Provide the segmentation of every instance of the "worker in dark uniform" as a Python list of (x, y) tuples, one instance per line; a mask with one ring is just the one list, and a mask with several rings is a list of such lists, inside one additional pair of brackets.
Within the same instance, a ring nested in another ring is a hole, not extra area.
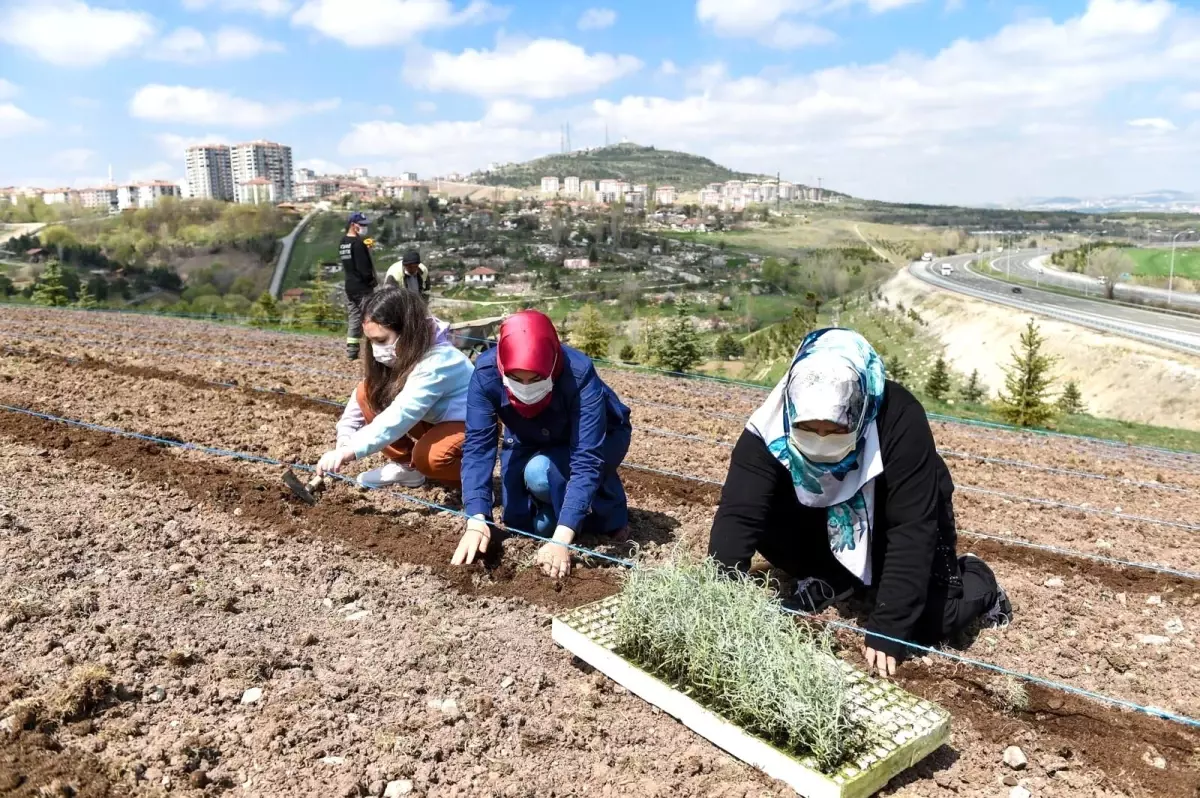
[(368, 219), (364, 213), (356, 211), (349, 215), (347, 231), (339, 246), (339, 260), (344, 271), (348, 329), (346, 342), (348, 360), (358, 359), (363, 332), (362, 304), (378, 285), (378, 281), (369, 249), (364, 239), (368, 231)]
[(763, 405), (751, 417), (734, 450), (710, 537), (710, 554), (724, 567), (746, 571), (755, 552), (799, 581), (791, 603), (813, 614), (856, 593), (875, 592), (862, 651), (869, 669), (891, 676), (910, 642), (932, 646), (975, 623), (988, 627), (1005, 625), (1012, 616), (1012, 605), (989, 566), (974, 555), (957, 556), (951, 475), (937, 450), (923, 407), (903, 386), (885, 379), (883, 364), (866, 339), (851, 330), (829, 329), (812, 332), (801, 345), (790, 368)]

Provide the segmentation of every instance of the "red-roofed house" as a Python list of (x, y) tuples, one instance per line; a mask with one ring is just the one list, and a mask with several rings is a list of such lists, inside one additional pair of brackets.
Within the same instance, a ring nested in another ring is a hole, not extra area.
[(466, 273), (465, 280), (465, 284), (480, 284), (489, 285), (495, 283), (497, 272), (487, 267), (479, 267)]

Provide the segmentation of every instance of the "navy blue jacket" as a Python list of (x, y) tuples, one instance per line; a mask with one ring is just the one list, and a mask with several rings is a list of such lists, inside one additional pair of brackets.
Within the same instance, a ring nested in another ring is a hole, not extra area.
[(504, 426), (502, 473), (522, 465), (540, 451), (565, 446), (569, 451), (570, 475), (558, 523), (579, 531), (603, 482), (615, 474), (604, 458), (606, 437), (611, 433), (631, 431), (630, 411), (601, 379), (588, 356), (566, 345), (561, 347), (567, 363), (555, 381), (550, 404), (534, 418), (523, 418), (511, 405), (496, 362), (497, 350), (493, 348), (478, 356), (469, 389), (462, 471), (464, 511), (469, 515), (481, 514), (490, 520), (494, 497), (492, 479), (501, 422)]

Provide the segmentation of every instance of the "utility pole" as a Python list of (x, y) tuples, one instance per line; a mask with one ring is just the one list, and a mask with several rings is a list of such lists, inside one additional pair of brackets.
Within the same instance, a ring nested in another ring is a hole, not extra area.
[(781, 185), (781, 172), (777, 171), (776, 195), (777, 205), (777, 214), (781, 214), (781, 195), (780, 191)]

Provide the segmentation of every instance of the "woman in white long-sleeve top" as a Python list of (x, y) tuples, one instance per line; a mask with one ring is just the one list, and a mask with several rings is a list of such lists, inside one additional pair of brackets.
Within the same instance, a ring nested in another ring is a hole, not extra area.
[(348, 463), (381, 451), (390, 460), (379, 468), (361, 474), (357, 481), (366, 487), (404, 486), (419, 487), (427, 478), (450, 483), (460, 482), (468, 389), (474, 368), (466, 356), (450, 343), (446, 325), (430, 317), (421, 296), (399, 288), (387, 288), (372, 295), (363, 306), (363, 328), (372, 351), (364, 356), (364, 377), (349, 400), (337, 427), (337, 447), (321, 457), (317, 467), (319, 473), (338, 472)]

